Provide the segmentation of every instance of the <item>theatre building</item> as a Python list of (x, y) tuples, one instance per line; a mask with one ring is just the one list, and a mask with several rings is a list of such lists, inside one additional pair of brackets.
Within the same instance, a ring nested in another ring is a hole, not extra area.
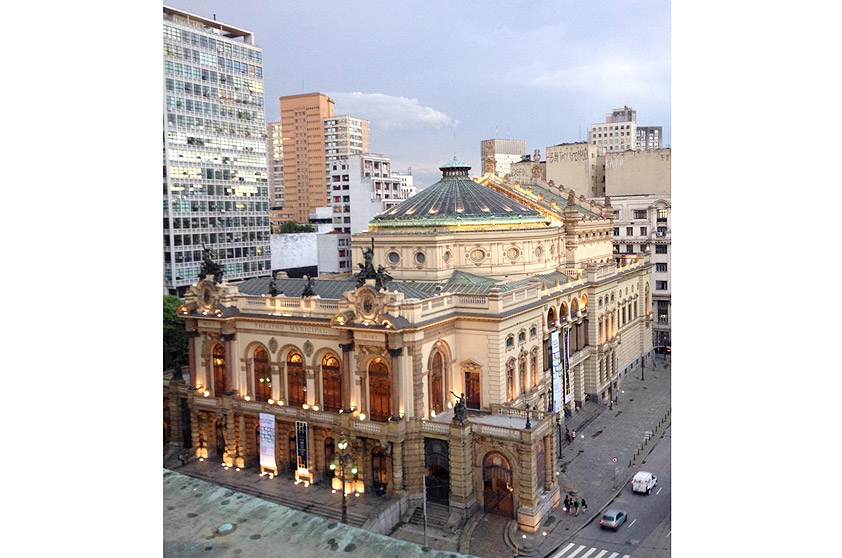
[(347, 440), (356, 470), (345, 489), (381, 492), (442, 503), (464, 519), (479, 509), (517, 519), (521, 529), (534, 532), (561, 495), (555, 471), (559, 429), (587, 396), (608, 401), (621, 382), (618, 372), (652, 350), (649, 255), (639, 254), (618, 263), (612, 253), (613, 213), (609, 203), (590, 202), (565, 191), (527, 192), (485, 175), (480, 184), (469, 179), (469, 167), (454, 160), (442, 167), (442, 180), (373, 219), (367, 231), (353, 236), (355, 277), (344, 279), (251, 279), (232, 285), (209, 275), (190, 288), (180, 311), (190, 335), (189, 383), (169, 384), (170, 445), (188, 446), (196, 456), (257, 472), (259, 466), (273, 460), (279, 473), (309, 483), (328, 483), (340, 488), (336, 468), (339, 439)]

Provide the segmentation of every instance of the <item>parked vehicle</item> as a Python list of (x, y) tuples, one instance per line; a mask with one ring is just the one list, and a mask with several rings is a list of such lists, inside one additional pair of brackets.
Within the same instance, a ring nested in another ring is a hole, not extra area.
[(626, 521), (628, 517), (626, 512), (621, 510), (609, 509), (603, 515), (599, 522), (600, 528), (605, 529), (612, 529), (616, 531), (622, 523)]
[(634, 477), (631, 482), (633, 492), (645, 492), (646, 494), (650, 494), (652, 489), (657, 485), (657, 477), (650, 472), (640, 471)]

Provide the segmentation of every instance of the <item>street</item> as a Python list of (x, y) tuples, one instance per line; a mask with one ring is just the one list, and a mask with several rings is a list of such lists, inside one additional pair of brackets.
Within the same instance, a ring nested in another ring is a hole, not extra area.
[(556, 553), (551, 558), (618, 558), (628, 556), (635, 558), (669, 558), (671, 551), (671, 426), (665, 432), (655, 448), (639, 469), (651, 472), (657, 477), (657, 484), (650, 495), (633, 492), (629, 483), (622, 491), (605, 509), (623, 509), (628, 515), (628, 519), (616, 532), (599, 528), (599, 517), (594, 519)]

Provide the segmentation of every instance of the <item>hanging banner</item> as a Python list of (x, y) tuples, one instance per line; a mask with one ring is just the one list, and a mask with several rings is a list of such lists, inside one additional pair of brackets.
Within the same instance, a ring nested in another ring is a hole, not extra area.
[(564, 403), (569, 403), (572, 397), (572, 393), (569, 366), (569, 344), (570, 328), (568, 327), (563, 330), (562, 364), (564, 391)]
[(308, 451), (309, 447), (308, 442), (308, 424), (304, 421), (296, 421), (296, 443), (297, 463), (298, 469), (309, 469), (309, 464)]
[(552, 358), (553, 392), (553, 412), (558, 413), (561, 409), (561, 404), (563, 393), (562, 381), (561, 356), (559, 342), (559, 334), (558, 330), (553, 330), (551, 334)]
[(260, 466), (274, 469), (278, 469), (275, 459), (275, 419), (273, 414), (259, 413), (259, 434)]

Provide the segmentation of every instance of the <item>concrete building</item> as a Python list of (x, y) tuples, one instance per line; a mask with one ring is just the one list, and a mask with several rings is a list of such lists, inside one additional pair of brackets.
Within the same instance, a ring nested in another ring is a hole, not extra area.
[(284, 181), (285, 200), (284, 213), (300, 224), (306, 223), (309, 215), (317, 207), (326, 206), (327, 181), (325, 171), (327, 162), (325, 139), (325, 119), (334, 115), (334, 101), (320, 92), (280, 97), (280, 102), (283, 145)]
[(206, 246), (216, 261), (223, 266), (225, 279), (243, 279), (267, 275), (270, 271), (269, 224), (268, 214), (270, 201), (267, 180), (267, 151), (263, 91), (262, 52), (251, 32), (223, 23), (164, 6), (163, 11), (164, 102), (163, 139), (163, 206), (164, 289), (181, 295), (185, 288), (198, 280)]
[(557, 185), (573, 190), (578, 195), (589, 197), (605, 196), (605, 161), (603, 148), (586, 142), (576, 142), (574, 143), (564, 143), (547, 147), (546, 152), (546, 179)]
[(671, 148), (639, 151), (627, 151), (619, 153), (606, 153), (605, 158), (605, 195), (612, 197), (627, 195), (648, 194), (671, 195)]
[[(339, 259), (341, 252), (340, 246), (350, 246), (350, 235), (346, 235), (348, 240), (343, 241), (334, 237), (333, 216), (333, 206), (318, 207), (315, 212), (309, 215), (308, 223), (314, 230), (310, 232), (271, 234), (272, 258), (272, 272), (284, 271), (291, 277), (301, 277), (305, 273), (314, 277), (323, 273), (339, 273)], [(321, 238), (330, 234), (333, 240), (325, 240)]]
[[(258, 473), (257, 468), (354, 492), (376, 490), (417, 503), (423, 499), (448, 508), (455, 530), (479, 509), (516, 520), (520, 529), (534, 533), (561, 497), (554, 464), (565, 415), (576, 413), (586, 397), (608, 402), (621, 387), (620, 372), (652, 352), (650, 264), (642, 253), (618, 263), (612, 254), (613, 209), (608, 205), (576, 198), (572, 190), (557, 195), (538, 183), (522, 187), (487, 173), (478, 184), (468, 178), (469, 167), (454, 160), (442, 167), (442, 180), (372, 221), (367, 232), (353, 236), (355, 260), (362, 264), (356, 278), (306, 281), (299, 279), (253, 279), (235, 286), (209, 278), (192, 287), (180, 312), (189, 333), (189, 383), (175, 381), (168, 386), (170, 443), (175, 449), (186, 443), (197, 457)], [(356, 472), (342, 485), (334, 468), (337, 442), (342, 436), (349, 440)]]
[(291, 214), (283, 210), (285, 204), (283, 184), (283, 148), (281, 122), (267, 123), (267, 154), (269, 170), (270, 220), (271, 232), (276, 232), (282, 223), (286, 221), (294, 220)]
[(488, 139), (480, 141), (481, 153), (481, 161), (485, 161), (490, 158), (495, 161), (495, 173), (502, 178), (510, 173), (511, 164), (520, 161), (523, 155), (526, 155), (526, 140)]
[(326, 157), (328, 166), (337, 159), (356, 154), (366, 153), (370, 151), (370, 125), (368, 120), (348, 115), (327, 117), (324, 122)]
[(400, 189), (401, 197), (405, 199), (417, 194), (417, 188), (414, 184), (414, 180), (411, 169), (409, 168), (406, 173), (392, 171), (392, 177), (400, 180)]
[(655, 194), (647, 195), (628, 195), (611, 197), (610, 202), (616, 213), (613, 232), (613, 241), (615, 258), (620, 265), (623, 259), (630, 257), (635, 258), (642, 253), (649, 253), (654, 264), (650, 287), (655, 318), (653, 324), (653, 343), (658, 346), (671, 345), (671, 254), (671, 201), (669, 197)]
[(605, 122), (591, 125), (589, 129), (588, 144), (602, 147), (608, 153), (629, 150), (658, 149), (662, 147), (662, 127), (658, 126), (638, 127), (637, 122), (637, 111), (629, 106), (613, 109), (611, 114), (606, 115)]

